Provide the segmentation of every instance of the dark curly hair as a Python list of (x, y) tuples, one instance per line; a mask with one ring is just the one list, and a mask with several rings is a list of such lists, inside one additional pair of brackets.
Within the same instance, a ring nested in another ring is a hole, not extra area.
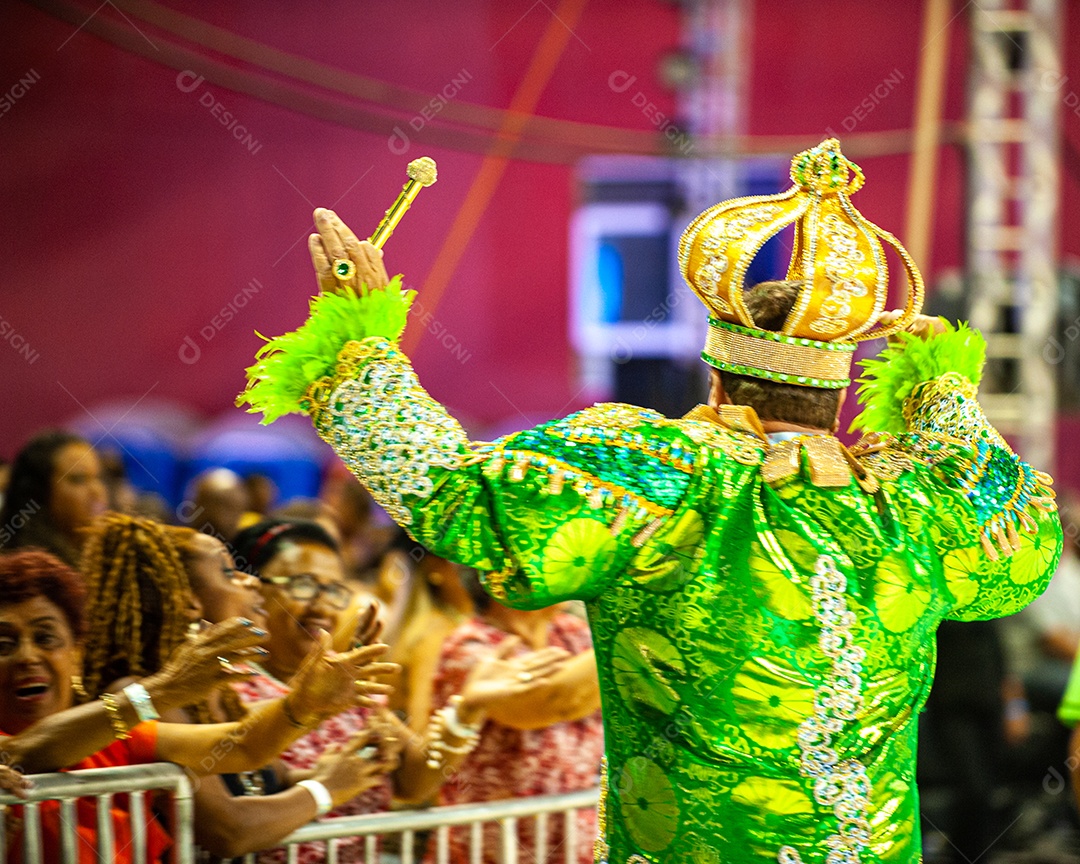
[(0, 605), (5, 606), (18, 604), (36, 597), (42, 597), (50, 601), (62, 611), (75, 638), (80, 641), (85, 634), (85, 606), (86, 590), (80, 574), (55, 556), (41, 549), (29, 548), (13, 552), (0, 553)]
[[(840, 390), (805, 386), (774, 381), (717, 370), (727, 395), (734, 404), (751, 406), (761, 420), (783, 421), (829, 430), (835, 423), (840, 402)], [(746, 306), (757, 326), (763, 330), (780, 332), (804, 285), (800, 280), (761, 282), (749, 289), (745, 295)]]

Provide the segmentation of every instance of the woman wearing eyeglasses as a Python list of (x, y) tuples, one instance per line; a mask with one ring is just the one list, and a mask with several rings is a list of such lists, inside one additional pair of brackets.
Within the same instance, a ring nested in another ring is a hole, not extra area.
[[(232, 558), (219, 540), (188, 528), (169, 527), (148, 519), (110, 513), (91, 526), (81, 568), (87, 585), (85, 654), (81, 682), (90, 697), (121, 690), (137, 678), (157, 672), (168, 656), (185, 644), (200, 620), (216, 622), (240, 616), (263, 627), (263, 610), (255, 579), (234, 569)], [(381, 780), (397, 759), (397, 744), (379, 738), (377, 729), (367, 729), (301, 772), (289, 770), (277, 760), (255, 770), (203, 777), (195, 794), (195, 840), (210, 854), (229, 858), (273, 846), (287, 834), (327, 811), (332, 803), (345, 803)], [(162, 713), (162, 719), (174, 724), (244, 722), (251, 716), (227, 686), (198, 701)], [(358, 683), (357, 701), (387, 689), (385, 683)], [(330, 642), (325, 636), (313, 643), (303, 665), (310, 670), (320, 647)], [(372, 664), (368, 669), (375, 674), (393, 671), (393, 664)], [(316, 728), (330, 712), (326, 712), (304, 728)], [(204, 773), (214, 772), (213, 758), (204, 763)]]
[[(380, 783), (330, 813), (331, 817), (386, 810), (393, 795), (409, 801), (426, 800), (454, 771), (476, 744), (488, 701), (530, 692), (563, 665), (569, 654), (556, 647), (509, 658), (509, 651), (494, 653), (463, 684), (454, 704), (457, 710), (440, 712), (423, 735), (415, 735), (391, 713), (359, 707), (335, 716), (296, 742), (280, 756), (292, 771), (314, 767), (321, 753), (371, 726), (401, 742), (400, 766)], [(321, 629), (333, 633), (349, 625), (352, 597), (336, 542), (322, 527), (312, 522), (265, 520), (242, 531), (232, 542), (236, 566), (260, 577), (268, 628), (267, 656), (252, 668), (261, 673), (236, 685), (242, 701), (250, 703), (279, 698), (289, 692), (288, 682), (301, 668)], [(339, 861), (358, 860), (362, 841), (348, 840), (339, 845)], [(300, 864), (323, 860), (320, 852), (301, 849)], [(285, 859), (264, 852), (259, 862)]]
[[(236, 689), (243, 703), (255, 703), (279, 697), (289, 692), (288, 682), (297, 674), (322, 630), (334, 634), (342, 624), (353, 594), (344, 581), (344, 573), (335, 540), (317, 522), (264, 520), (241, 531), (231, 543), (237, 568), (256, 575), (260, 581), (269, 638), (265, 646), (269, 654), (251, 667), (258, 673)], [(321, 755), (332, 747), (341, 746), (372, 724), (372, 710), (359, 707), (335, 716), (294, 743), (280, 758), (291, 771), (314, 770)], [(386, 810), (393, 792), (389, 779), (383, 774), (365, 791), (329, 812), (332, 817)], [(323, 860), (322, 844), (305, 844), (300, 851), (300, 863)], [(358, 854), (363, 842), (352, 840), (339, 845), (339, 855), (346, 861)], [(284, 860), (282, 851), (261, 852), (260, 862)]]

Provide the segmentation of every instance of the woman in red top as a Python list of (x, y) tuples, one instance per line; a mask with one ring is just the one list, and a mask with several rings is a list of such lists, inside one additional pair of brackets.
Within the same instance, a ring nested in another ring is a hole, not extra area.
[[(354, 703), (356, 691), (367, 692), (375, 659), (385, 651), (385, 646), (370, 646), (340, 656), (327, 651), (328, 640), (321, 641), (287, 699), (279, 699), (254, 709), (244, 724), (228, 723), (195, 726), (170, 723), (140, 723), (140, 716), (201, 701), (212, 688), (249, 676), (232, 664), (248, 659), (266, 634), (245, 620), (228, 621), (181, 645), (159, 672), (140, 681), (142, 691), (128, 688), (125, 693), (74, 708), (73, 679), (81, 672), (84, 590), (79, 575), (55, 557), (34, 549), (0, 556), (0, 729), (6, 737), (0, 741), (0, 761), (29, 773), (161, 761), (172, 761), (197, 773), (247, 771), (265, 764), (306, 731)], [(88, 842), (80, 844), (81, 861), (96, 861), (96, 830), (92, 810), (79, 809), (79, 832)], [(42, 806), (42, 824), (47, 860), (59, 860), (55, 847), (58, 835), (58, 812)], [(122, 802), (117, 801), (113, 814), (115, 837), (131, 834)], [(158, 854), (168, 842), (163, 831), (150, 825), (148, 836)], [(118, 842), (116, 862), (127, 862), (131, 854)], [(11, 841), (11, 860), (18, 860), (19, 842)]]

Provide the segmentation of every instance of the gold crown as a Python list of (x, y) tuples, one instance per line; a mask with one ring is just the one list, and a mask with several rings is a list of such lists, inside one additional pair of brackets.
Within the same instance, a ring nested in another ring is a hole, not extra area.
[[(850, 385), (850, 365), (856, 342), (885, 336), (907, 327), (920, 311), (924, 292), (922, 277), (909, 254), (894, 236), (865, 219), (848, 197), (862, 187), (865, 178), (860, 168), (842, 155), (838, 140), (830, 138), (792, 158), (790, 176), (795, 185), (781, 194), (738, 198), (716, 204), (698, 216), (685, 230), (679, 244), (679, 265), (684, 278), (710, 311), (710, 330), (703, 360), (728, 371), (808, 386), (838, 388)], [(802, 290), (779, 333), (758, 329), (744, 300), (744, 279), (749, 265), (766, 241), (794, 222), (794, 244), (786, 279), (803, 281)], [(887, 326), (875, 326), (888, 298), (888, 269), (881, 240), (896, 249), (909, 280), (904, 314)]]

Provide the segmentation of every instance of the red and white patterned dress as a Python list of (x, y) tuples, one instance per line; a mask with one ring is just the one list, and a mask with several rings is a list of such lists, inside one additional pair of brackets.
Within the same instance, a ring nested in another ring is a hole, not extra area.
[[(604, 739), (599, 710), (583, 720), (559, 723), (537, 730), (518, 730), (489, 720), (482, 729), (479, 744), (440, 791), (440, 804), (446, 805), (569, 792), (597, 786)], [(462, 689), (467, 675), (480, 658), (489, 654), (509, 634), (475, 617), (459, 626), (444, 642), (434, 685), (433, 708), (437, 710)], [(522, 819), (518, 828), (520, 864), (561, 864), (565, 860), (563, 815), (548, 816), (547, 856), (535, 857), (535, 819)], [(587, 623), (572, 615), (561, 613), (555, 616), (548, 628), (548, 644), (579, 655), (593, 646)], [(590, 864), (597, 827), (595, 809), (579, 812), (577, 822), (578, 862)], [(450, 864), (469, 864), (469, 828), (451, 829)], [(493, 824), (484, 826), (483, 864), (500, 864), (500, 826)], [(424, 862), (431, 864), (436, 860), (433, 837)]]
[[(365, 727), (368, 714), (367, 710), (358, 707), (328, 719), (315, 729), (293, 743), (279, 758), (290, 767), (300, 770), (312, 769), (323, 752), (332, 744), (345, 743), (356, 733)], [(337, 817), (387, 811), (391, 799), (392, 787), (389, 777), (384, 777), (382, 782), (327, 814), (326, 819)], [(289, 692), (288, 686), (267, 675), (257, 674), (246, 680), (234, 685), (243, 703), (255, 703), (283, 697)], [(342, 863), (363, 861), (364, 839), (354, 839), (338, 841), (338, 860)], [(315, 864), (326, 860), (325, 843), (305, 843), (299, 847), (299, 864)], [(259, 853), (257, 861), (261, 864), (275, 864), (286, 861), (285, 849), (280, 848)]]

